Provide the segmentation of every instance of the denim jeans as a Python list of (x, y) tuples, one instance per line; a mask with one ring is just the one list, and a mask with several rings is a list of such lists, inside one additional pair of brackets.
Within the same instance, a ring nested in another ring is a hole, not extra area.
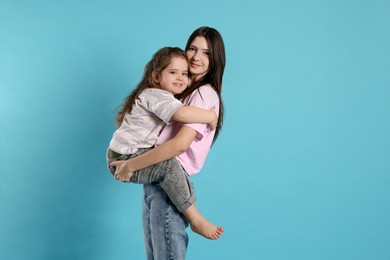
[[(178, 160), (174, 158), (167, 160), (151, 166), (134, 172), (129, 182), (143, 184), (153, 184), (158, 183), (167, 194), (176, 207), (181, 212), (194, 204), (196, 199), (192, 184), (187, 173), (185, 171)], [(118, 155), (118, 157), (112, 158), (107, 158), (107, 162), (108, 164), (116, 160), (126, 160), (137, 156), (151, 149), (139, 149), (136, 153), (129, 155)], [(114, 174), (115, 170), (110, 169), (110, 173)]]
[(179, 212), (169, 199), (166, 193), (159, 185), (153, 184), (145, 184), (144, 187), (143, 216), (142, 217), (147, 260), (184, 260), (186, 254), (188, 243), (188, 236), (185, 230), (188, 225), (188, 223), (184, 216)]

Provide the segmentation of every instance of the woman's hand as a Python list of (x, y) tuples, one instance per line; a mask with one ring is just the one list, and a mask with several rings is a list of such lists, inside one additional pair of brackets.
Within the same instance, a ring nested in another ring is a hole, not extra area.
[(131, 169), (131, 166), (128, 160), (118, 160), (120, 161), (115, 161), (109, 164), (110, 169), (114, 168), (114, 175), (115, 179), (124, 182), (130, 182), (130, 179), (133, 174), (134, 170)]

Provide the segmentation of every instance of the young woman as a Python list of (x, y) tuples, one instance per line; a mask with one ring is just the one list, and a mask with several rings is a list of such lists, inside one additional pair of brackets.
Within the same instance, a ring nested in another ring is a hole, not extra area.
[[(194, 31), (189, 38), (185, 49), (190, 64), (189, 68), (191, 75), (191, 84), (185, 91), (178, 96), (185, 105), (195, 106), (205, 109), (216, 107), (216, 111), (219, 115), (216, 130), (210, 131), (205, 124), (173, 124), (165, 126), (159, 137), (155, 148), (145, 153), (127, 161), (117, 163), (117, 178), (123, 181), (121, 173), (128, 171), (133, 172), (149, 166), (154, 165), (155, 171), (165, 171), (166, 161), (178, 160), (189, 176), (198, 173), (202, 167), (212, 144), (216, 139), (221, 129), (223, 120), (222, 81), (225, 64), (225, 52), (223, 40), (218, 31), (209, 27), (201, 27)], [(188, 225), (187, 219), (173, 205), (164, 191), (159, 185), (151, 184), (145, 184), (144, 189), (143, 218), (144, 235), (147, 259), (185, 259), (188, 239), (185, 229)], [(194, 231), (208, 237), (204, 234), (213, 234), (209, 238), (214, 239), (219, 237), (224, 229), (206, 221), (194, 207), (190, 207), (191, 213), (198, 217), (199, 225), (192, 223), (191, 227)], [(191, 183), (187, 175), (188, 183)]]

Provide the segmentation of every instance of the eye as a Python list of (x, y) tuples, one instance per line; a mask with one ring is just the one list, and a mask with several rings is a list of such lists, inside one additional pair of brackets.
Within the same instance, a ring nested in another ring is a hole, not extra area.
[(196, 50), (193, 46), (190, 46), (188, 49), (188, 51), (192, 51), (192, 52)]
[(175, 71), (170, 71), (170, 74), (175, 75), (178, 73)]
[(202, 53), (206, 56), (209, 56), (210, 54), (210, 52), (209, 51), (205, 51)]
[(182, 73), (183, 76), (188, 77), (188, 73)]

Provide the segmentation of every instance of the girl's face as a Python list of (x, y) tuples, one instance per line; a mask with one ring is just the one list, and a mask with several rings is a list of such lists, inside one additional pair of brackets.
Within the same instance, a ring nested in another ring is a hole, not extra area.
[(197, 36), (190, 45), (186, 53), (189, 61), (189, 69), (192, 75), (194, 81), (198, 80), (202, 77), (208, 72), (209, 68), (209, 55), (210, 53), (206, 39), (202, 36)]
[(171, 93), (175, 95), (181, 93), (187, 88), (189, 80), (188, 75), (188, 63), (186, 59), (182, 57), (173, 57), (170, 63), (161, 73), (158, 77), (154, 77), (156, 83), (157, 83), (158, 87)]

